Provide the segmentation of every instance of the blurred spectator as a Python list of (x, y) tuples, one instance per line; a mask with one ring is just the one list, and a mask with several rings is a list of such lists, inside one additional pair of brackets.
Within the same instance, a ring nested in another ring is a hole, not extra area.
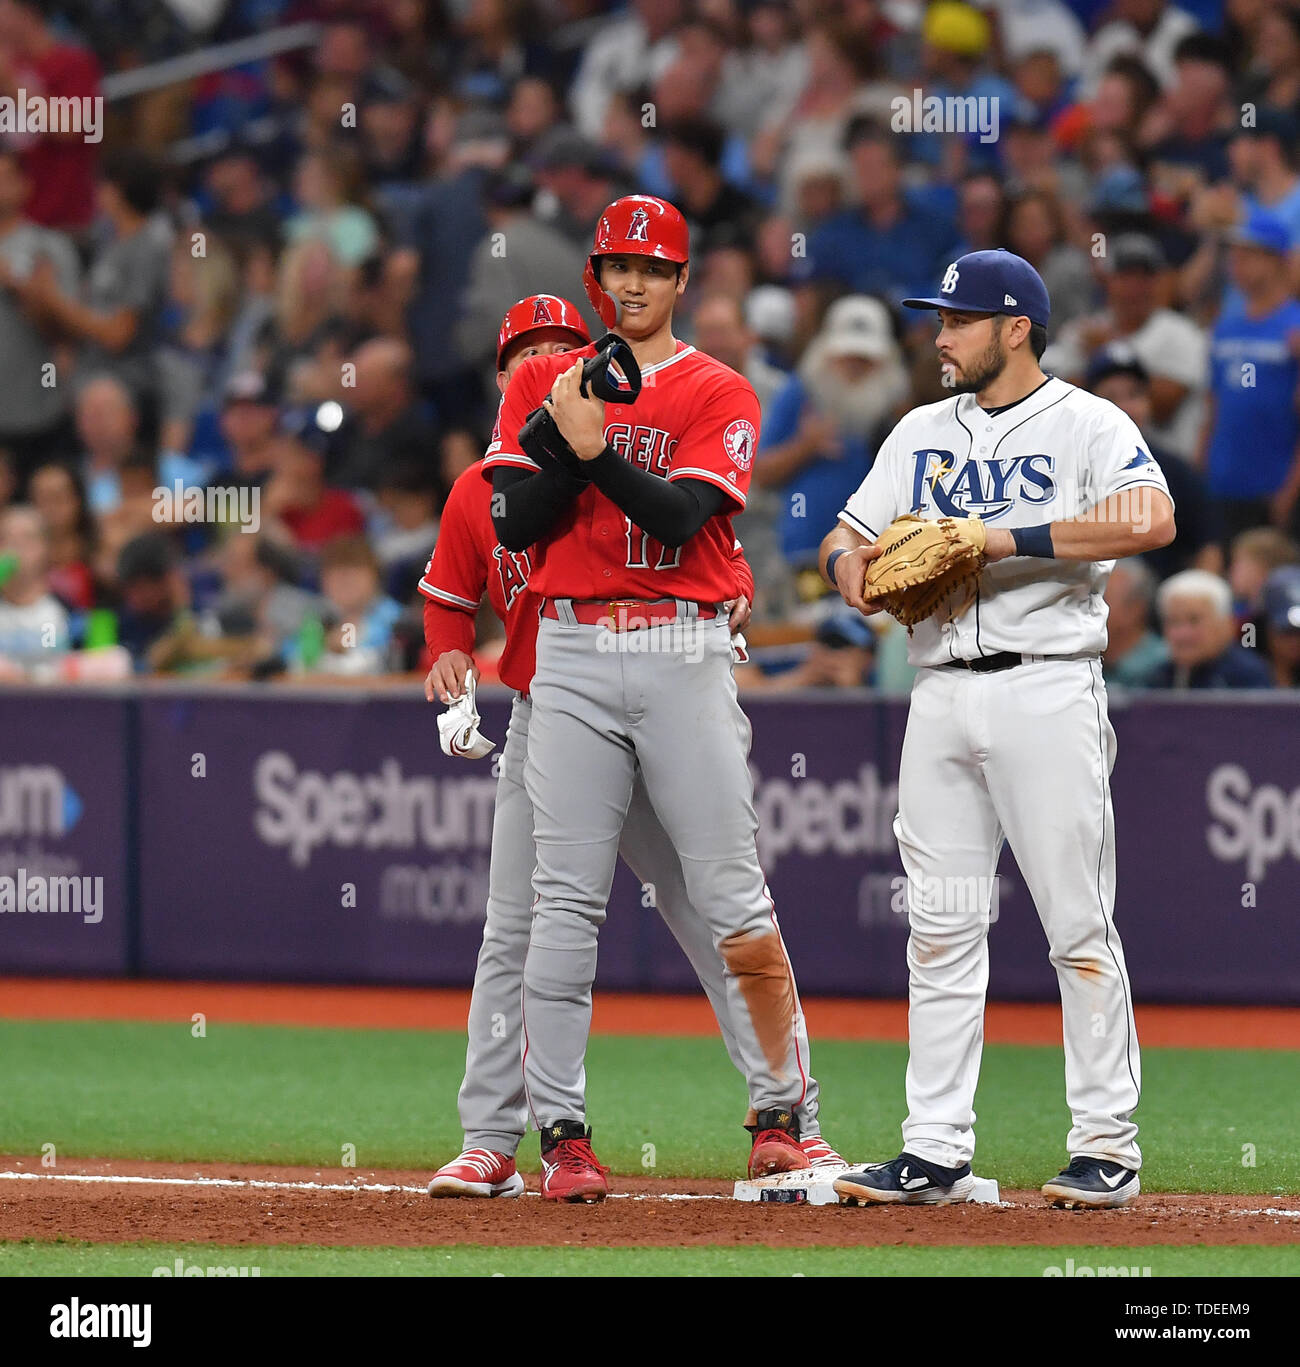
[(49, 561), (49, 584), (51, 591), (70, 609), (84, 612), (95, 605), (96, 587), (92, 569), (95, 525), (86, 502), (85, 491), (75, 471), (61, 462), (39, 466), (33, 473), (30, 482), (30, 498), (44, 525)]
[(474, 250), (488, 229), (482, 205), (484, 181), (491, 172), (500, 170), (508, 161), (510, 146), (504, 120), (469, 112), (456, 120), (452, 144), (434, 180), (422, 187), (394, 269), (410, 281), (407, 315), (410, 340), (415, 352), (418, 384), (436, 406), (440, 420), (450, 423), (473, 418), (484, 396), (474, 370), (466, 365), (452, 344), (461, 293), (469, 274)]
[[(50, 100), (80, 101), (100, 97), (100, 64), (92, 52), (57, 37), (46, 16), (48, 5), (21, 0), (0, 0), (0, 95), (15, 99), (19, 90)], [(12, 143), (21, 154), (30, 192), (25, 215), (42, 226), (72, 231), (84, 229), (91, 223), (95, 202), (95, 175), (102, 144), (88, 140), (82, 131), (29, 133), (16, 137)]]
[(713, 112), (731, 132), (747, 134), (778, 113), (784, 116), (796, 103), (807, 79), (808, 55), (804, 45), (798, 39), (799, 18), (793, 8), (777, 0), (760, 0), (747, 10), (748, 41), (734, 56), (739, 79), (728, 82), (718, 94)]
[(1043, 356), (1043, 369), (1077, 383), (1085, 373), (1091, 355), (1115, 340), (1127, 343), (1151, 376), (1152, 440), (1179, 457), (1190, 460), (1195, 454), (1206, 368), (1206, 337), (1188, 318), (1159, 303), (1166, 270), (1165, 255), (1153, 238), (1138, 234), (1122, 234), (1110, 244), (1109, 269), (1105, 280), (1107, 308), (1067, 326)]
[(1139, 556), (1116, 561), (1104, 595), (1108, 610), (1107, 623), (1107, 646), (1102, 658), (1104, 678), (1108, 684), (1131, 688), (1148, 687), (1156, 671), (1169, 660), (1169, 651), (1163, 640), (1150, 627), (1156, 587), (1156, 577)]
[(1172, 85), (1175, 78), (1174, 53), (1180, 41), (1198, 30), (1199, 25), (1192, 15), (1164, 0), (1118, 0), (1109, 12), (1115, 16), (1102, 25), (1091, 38), (1085, 56), (1083, 79), (1085, 92), (1092, 95), (1112, 59), (1122, 54), (1137, 54), (1165, 87)]
[[(1007, 198), (1001, 177), (988, 169), (966, 173), (958, 188), (958, 225), (961, 236), (954, 250), (957, 255), (1009, 245), (1006, 223)], [(1058, 304), (1054, 293), (1051, 297), (1054, 319)]]
[(336, 457), (331, 467), (331, 480), (343, 488), (375, 490), (387, 465), (408, 460), (428, 462), (437, 444), (436, 434), (415, 394), (412, 375), (413, 357), (406, 343), (392, 338), (377, 338), (363, 344), (352, 356), (355, 386), (348, 397), (350, 411), (334, 445)]
[[(760, 623), (788, 616), (795, 606), (793, 581), (777, 533), (784, 503), (776, 487), (762, 484), (756, 478), (751, 484), (745, 510), (733, 518), (733, 528), (752, 567), (757, 588), (754, 616)], [(701, 299), (694, 316), (694, 341), (700, 350), (727, 365), (750, 381), (759, 400), (764, 435), (778, 395), (789, 381), (789, 375), (768, 363), (746, 323), (741, 305), (730, 295), (714, 294)]]
[(1150, 675), (1151, 687), (1182, 689), (1271, 688), (1270, 671), (1257, 652), (1243, 648), (1236, 640), (1236, 629), (1232, 614), (1231, 590), (1222, 578), (1200, 569), (1186, 570), (1166, 581), (1158, 590), (1157, 601), (1170, 658)]
[(1300, 566), (1291, 565), (1275, 570), (1264, 587), (1263, 604), (1267, 630), (1265, 647), (1275, 686), (1287, 688), (1300, 687)]
[(1240, 126), (1240, 110), (1232, 101), (1227, 49), (1220, 39), (1199, 32), (1182, 39), (1175, 50), (1175, 80), (1146, 118), (1138, 134), (1139, 144), (1149, 152), (1148, 173), (1153, 191), (1168, 204), (1187, 205), (1201, 188), (1226, 179), (1228, 164), (1226, 149), (1230, 135)]
[(851, 123), (845, 140), (861, 205), (829, 220), (810, 237), (801, 278), (813, 283), (833, 283), (856, 294), (877, 294), (893, 302), (909, 294), (929, 291), (958, 247), (956, 225), (931, 208), (923, 209), (910, 198), (903, 185), (898, 138), (866, 118)]
[(282, 660), (309, 617), (320, 617), (324, 610), (324, 600), (295, 584), (296, 562), (292, 552), (263, 533), (251, 534), (242, 533), (226, 538), (217, 557), (222, 579), (222, 591), (201, 621), (200, 628), (206, 635), (240, 638), (257, 637), (263, 645), (258, 654)]
[(544, 222), (550, 225), (586, 256), (597, 220), (604, 207), (622, 192), (616, 167), (610, 155), (595, 143), (565, 127), (557, 127), (538, 140), (531, 162), (541, 194), (534, 208)]
[(0, 443), (13, 452), (25, 476), (38, 460), (61, 453), (67, 439), (67, 384), (56, 383), (55, 351), (43, 329), (45, 320), (32, 281), (37, 272), (51, 271), (60, 291), (71, 294), (77, 289), (79, 267), (75, 249), (64, 234), (40, 226), (23, 215), (22, 207), (30, 187), (15, 151), (0, 145), (0, 373), (6, 380), (0, 391)]
[(0, 445), (0, 513), (15, 502), (21, 481), (17, 460), (12, 451)]
[(704, 256), (712, 247), (750, 243), (755, 232), (760, 214), (758, 206), (750, 197), (725, 181), (720, 170), (723, 147), (723, 130), (709, 119), (682, 119), (665, 128), (665, 167), (670, 184), (672, 199), (690, 223), (692, 255)]
[(229, 330), (239, 304), (239, 281), (234, 260), (221, 243), (215, 239), (205, 244), (205, 255), (196, 259), (188, 242), (180, 239), (172, 251), (168, 307), (164, 317), (164, 336), (156, 353), (159, 394), (159, 446), (165, 451), (187, 451), (192, 443), (195, 422), (202, 408), (213, 408), (219, 399), (218, 385)]
[(34, 271), (32, 278), (37, 303), (49, 321), (66, 339), (81, 344), (79, 374), (84, 379), (104, 372), (116, 377), (126, 386), (147, 416), (146, 427), (152, 427), (159, 390), (154, 354), (169, 276), (172, 232), (165, 219), (156, 214), (162, 189), (159, 174), (151, 161), (137, 152), (117, 152), (105, 158), (98, 185), (97, 203), (112, 229), (112, 237), (94, 254), (86, 277), (85, 302), (62, 291), (51, 269)]
[(379, 482), (378, 503), (387, 518), (386, 529), (372, 539), (383, 574), (386, 591), (398, 600), (408, 598), (432, 551), (438, 535), (442, 485), (434, 465), (427, 457), (420, 459), (410, 459), (387, 467)]
[(113, 510), (121, 503), (121, 466), (136, 448), (139, 422), (138, 412), (129, 390), (118, 380), (107, 375), (87, 382), (76, 397), (76, 430), (85, 451), (80, 471), (91, 510), (97, 517)]
[(0, 513), (0, 680), (22, 680), (48, 662), (53, 662), (69, 648), (69, 627), (66, 609), (50, 591), (46, 539), (41, 517), (33, 508), (15, 505)]
[(1151, 417), (1150, 376), (1127, 343), (1113, 343), (1096, 354), (1088, 370), (1086, 386), (1092, 393), (1115, 404), (1131, 418), (1148, 443), (1147, 454), (1157, 463), (1165, 477), (1176, 511), (1177, 531), (1174, 541), (1167, 546), (1144, 554), (1142, 558), (1161, 578), (1193, 565), (1209, 569), (1221, 568), (1222, 560), (1218, 547), (1219, 533), (1202, 475), (1189, 464), (1164, 450), (1150, 439)]
[(241, 292), (237, 310), (225, 340), (223, 384), (233, 376), (265, 365), (269, 359), (267, 343), (274, 324), (276, 305), (276, 274), (278, 246), (275, 239), (237, 238), (232, 250), (239, 271)]
[(755, 670), (746, 670), (738, 681), (745, 690), (786, 691), (807, 688), (859, 688), (869, 685), (874, 657), (875, 635), (869, 622), (854, 609), (842, 609), (833, 613), (820, 623), (804, 658), (790, 669), (768, 676), (761, 675)]
[(1300, 7), (1287, 3), (1269, 5), (1260, 17), (1256, 30), (1242, 92), (1243, 101), (1287, 111), (1294, 117), (1300, 117)]
[(1054, 195), (1040, 190), (1028, 190), (1008, 204), (1003, 228), (996, 242), (1023, 257), (1036, 267), (1048, 290), (1053, 328), (1062, 328), (1089, 311), (1095, 300), (1096, 291), (1090, 258), (1082, 250), (1067, 242), (1063, 213)]
[(677, 56), (678, 47), (674, 32), (685, 13), (684, 0), (633, 0), (626, 15), (614, 18), (586, 45), (569, 97), (574, 120), (587, 137), (598, 139), (611, 97), (661, 75)]
[(1297, 385), (1300, 380), (1300, 306), (1288, 288), (1285, 265), (1289, 245), (1285, 225), (1272, 216), (1259, 211), (1232, 235), (1228, 270), (1241, 298), (1240, 307), (1226, 307), (1211, 336), (1211, 399), (1202, 433), (1200, 460), (1213, 495), (1221, 504), (1225, 537), (1268, 521), (1283, 528), (1294, 524), (1300, 487), (1300, 417), (1297, 413)]
[(315, 553), (333, 540), (362, 532), (365, 517), (350, 494), (326, 483), (324, 454), (310, 414), (294, 409), (282, 419), (281, 434), (276, 443), (273, 473), (263, 486), (262, 516), (280, 521), (297, 547)]
[(393, 630), (403, 611), (398, 603), (382, 593), (380, 565), (372, 549), (362, 536), (339, 538), (324, 549), (321, 559), (321, 586), (328, 612), (335, 623), (327, 638), (326, 651), (315, 667), (322, 672), (355, 675), (382, 673), (388, 669), (393, 648)]
[(213, 478), (223, 484), (241, 486), (262, 484), (272, 471), (275, 455), (275, 440), (279, 424), (278, 397), (263, 376), (254, 370), (233, 375), (225, 387), (220, 418), (220, 430), (229, 452), (229, 465)]
[(780, 491), (782, 502), (780, 527), (783, 553), (792, 567), (815, 565), (821, 538), (871, 467), (879, 440), (907, 393), (906, 375), (887, 309), (876, 299), (851, 295), (836, 302), (828, 312), (822, 332), (809, 345), (797, 371), (776, 397), (766, 418), (753, 474), (753, 484)]
[(363, 170), (359, 155), (351, 149), (342, 147), (326, 152), (312, 152), (303, 157), (295, 173), (294, 188), (299, 210), (284, 226), (289, 243), (315, 241), (325, 242), (334, 258), (346, 267), (356, 267), (374, 251), (379, 238), (376, 222), (364, 203)]
[(166, 534), (155, 531), (142, 534), (125, 543), (118, 557), (115, 576), (120, 603), (118, 614), (118, 642), (130, 653), (136, 673), (147, 673), (151, 670), (150, 651), (173, 627), (178, 616), (188, 605), (188, 589), (171, 540)]
[(473, 254), (461, 315), (455, 334), (457, 348), (464, 361), (484, 370), (484, 381), (494, 383), (496, 368), (496, 342), (503, 315), (515, 302), (532, 294), (558, 292), (578, 303), (595, 337), (603, 332), (579, 285), (591, 240), (581, 248), (563, 235), (557, 228), (538, 219), (530, 210), (534, 189), (529, 175), (517, 168), (494, 177), (485, 188), (486, 208), (490, 234), (481, 241)]
[(1300, 545), (1278, 529), (1271, 527), (1260, 527), (1239, 533), (1232, 539), (1227, 577), (1234, 601), (1234, 613), (1240, 626), (1252, 621), (1259, 623), (1262, 611), (1264, 585), (1278, 568), (1300, 564)]
[(203, 215), (204, 222), (211, 232), (233, 245), (253, 241), (278, 242), (281, 234), (281, 215), (273, 201), (271, 187), (251, 150), (235, 145), (213, 160), (204, 171), (203, 183), (209, 203)]
[(1256, 112), (1254, 122), (1238, 129), (1228, 148), (1233, 180), (1242, 190), (1241, 205), (1243, 216), (1248, 218), (1260, 209), (1280, 219), (1286, 225), (1291, 252), (1300, 249), (1300, 179), (1295, 170), (1295, 159), (1300, 138), (1300, 123), (1286, 112), (1265, 107)]
[[(521, 77), (512, 87), (505, 115), (508, 130), (514, 142), (514, 150), (519, 157), (526, 159), (538, 140), (550, 129), (562, 121), (562, 105), (557, 90), (549, 81), (536, 77)], [(602, 138), (608, 135), (602, 129)]]
[(419, 178), (422, 164), (420, 105), (409, 86), (395, 79), (378, 89), (361, 110), (361, 153), (365, 183), (379, 191), (392, 182), (413, 182)]

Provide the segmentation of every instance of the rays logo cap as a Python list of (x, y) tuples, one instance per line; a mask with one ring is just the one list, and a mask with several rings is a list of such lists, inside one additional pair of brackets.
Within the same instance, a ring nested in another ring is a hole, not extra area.
[(969, 253), (950, 264), (944, 272), (938, 297), (903, 299), (903, 305), (911, 308), (935, 310), (942, 308), (973, 312), (1026, 316), (1033, 323), (1047, 326), (1050, 315), (1050, 303), (1047, 289), (1039, 273), (1028, 261), (1003, 248)]

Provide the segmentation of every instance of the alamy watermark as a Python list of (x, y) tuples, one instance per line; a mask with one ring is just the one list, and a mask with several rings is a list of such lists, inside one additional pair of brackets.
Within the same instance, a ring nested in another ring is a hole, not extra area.
[(49, 97), (28, 92), (25, 88), (19, 87), (14, 95), (0, 96), (0, 134), (28, 136), (50, 133), (62, 135), (80, 134), (86, 143), (99, 143), (103, 136), (103, 96), (75, 96)]
[(891, 101), (891, 129), (897, 133), (945, 133), (978, 134), (980, 143), (986, 144), (998, 141), (1000, 126), (1000, 101), (998, 96), (951, 96), (925, 95), (921, 88), (914, 88), (910, 96), (900, 95)]
[(237, 525), (242, 532), (255, 533), (261, 529), (260, 512), (261, 489), (257, 486), (186, 486), (182, 479), (175, 479), (171, 486), (158, 486), (152, 493), (152, 518), (157, 523), (216, 523)]
[(29, 873), (25, 867), (19, 867), (14, 875), (0, 875), (0, 913), (63, 914), (83, 915), (85, 925), (99, 924), (103, 916), (103, 876), (51, 876)]

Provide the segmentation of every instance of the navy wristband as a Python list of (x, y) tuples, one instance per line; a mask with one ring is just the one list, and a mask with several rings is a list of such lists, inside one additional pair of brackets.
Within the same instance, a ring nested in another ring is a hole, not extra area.
[(1055, 555), (1051, 537), (1050, 524), (1039, 524), (1031, 526), (1010, 529), (1014, 540), (1017, 555), (1054, 559)]
[(838, 588), (835, 576), (835, 567), (838, 557), (848, 553), (847, 548), (838, 548), (830, 553), (827, 560), (826, 573), (827, 579), (831, 586)]

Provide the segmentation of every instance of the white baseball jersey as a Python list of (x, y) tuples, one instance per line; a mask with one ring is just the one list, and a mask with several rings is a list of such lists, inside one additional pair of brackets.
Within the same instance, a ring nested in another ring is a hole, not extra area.
[[(990, 526), (1012, 528), (1072, 519), (1115, 494), (1150, 485), (1168, 494), (1167, 484), (1135, 424), (1115, 405), (1052, 376), (1022, 400), (994, 413), (984, 411), (970, 392), (915, 409), (900, 420), (883, 444), (868, 475), (840, 513), (840, 521), (874, 542), (894, 518), (909, 511), (928, 518), (978, 516)], [(1105, 649), (1107, 608), (1102, 596), (1114, 561), (1086, 562), (1015, 556), (984, 567), (973, 604), (954, 621), (935, 616), (917, 625), (909, 641), (909, 663), (929, 667), (1004, 651), (1048, 655), (1098, 655)]]

